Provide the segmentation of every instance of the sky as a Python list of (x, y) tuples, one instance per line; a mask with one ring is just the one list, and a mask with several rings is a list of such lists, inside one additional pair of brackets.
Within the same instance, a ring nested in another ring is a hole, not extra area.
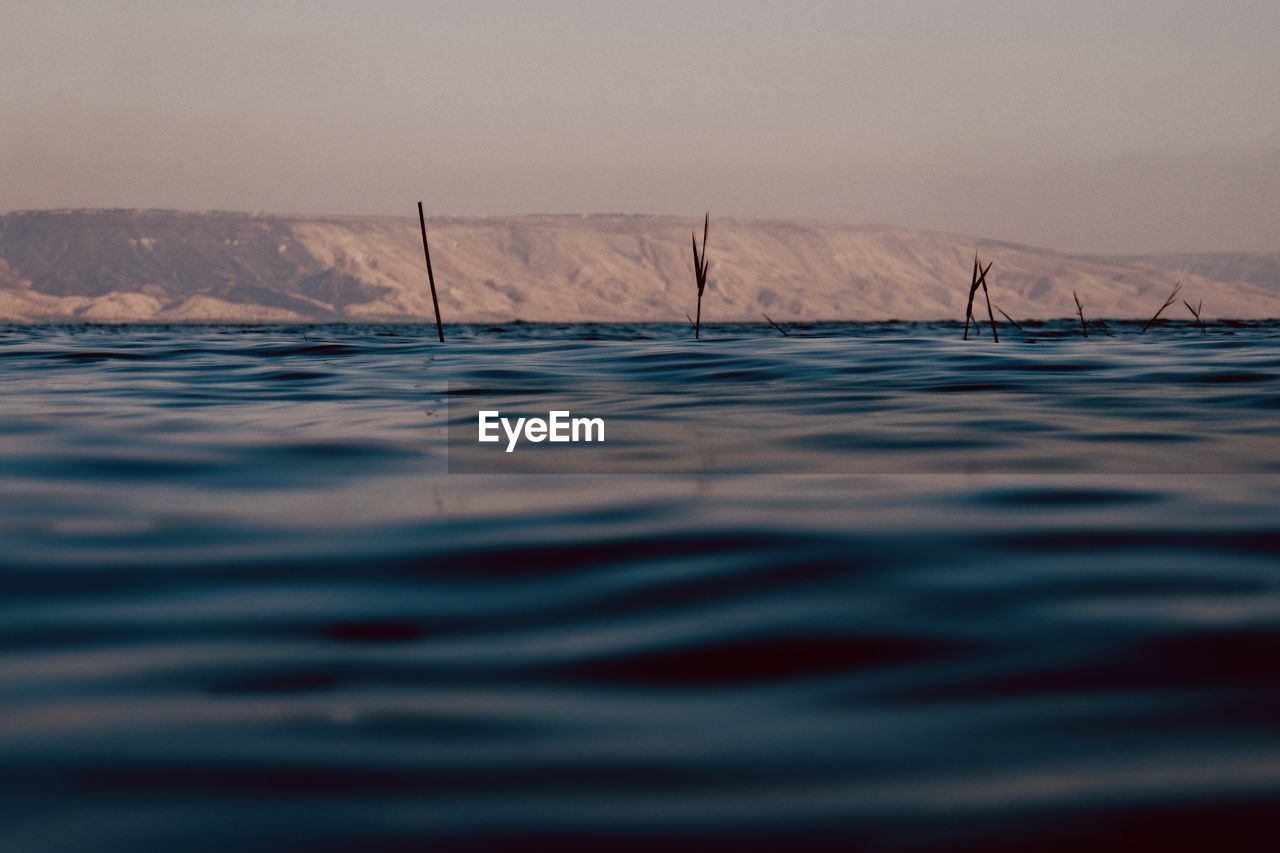
[(421, 198), (432, 216), (614, 212), (802, 219), (929, 228), (1077, 252), (1280, 251), (1280, 2), (944, 0), (752, 2), (748, 0), (557, 0), (421, 2), (88, 2), (0, 0), (0, 211), (68, 207), (154, 207), (307, 213), (414, 214)]

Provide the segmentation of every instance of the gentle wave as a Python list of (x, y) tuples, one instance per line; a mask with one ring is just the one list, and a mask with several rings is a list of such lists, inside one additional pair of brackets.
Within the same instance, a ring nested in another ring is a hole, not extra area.
[[(714, 327), (697, 343), (679, 326), (504, 326), (456, 328), (443, 348), (418, 327), (13, 327), (0, 329), (0, 477), (0, 670), (1, 846), (8, 850), (367, 849), (533, 845), (587, 849), (665, 844), (730, 849), (1072, 849), (1126, 838), (1161, 847), (1264, 847), (1278, 825), (1280, 679), (1280, 325), (1175, 326), (1140, 335), (1132, 323), (1083, 341), (1065, 324), (1038, 324), (1000, 344), (958, 341), (955, 324), (809, 325), (785, 339), (762, 327)], [(637, 476), (449, 473), (450, 400), (515, 390), (540, 400), (606, 405), (643, 423), (746, 430), (751, 437), (708, 461), (714, 443), (653, 441), (654, 469)]]

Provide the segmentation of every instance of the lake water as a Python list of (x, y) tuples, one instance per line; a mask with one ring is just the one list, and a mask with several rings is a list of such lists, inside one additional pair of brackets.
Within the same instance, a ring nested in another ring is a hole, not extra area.
[[(426, 327), (2, 327), (0, 338), (0, 850), (480, 849), (523, 842), (576, 850), (637, 847), (1077, 850), (1116, 840), (1158, 848), (1274, 849), (1280, 806), (1280, 324), (1167, 325), (1142, 335), (1129, 323), (1080, 338), (1078, 324), (1052, 323), (963, 343), (957, 324), (798, 325), (787, 338), (763, 326), (710, 326), (701, 342), (679, 326), (455, 326), (443, 347)], [(606, 444), (489, 452), (471, 440), (476, 409), (492, 405), (526, 414), (564, 408), (606, 420)]]

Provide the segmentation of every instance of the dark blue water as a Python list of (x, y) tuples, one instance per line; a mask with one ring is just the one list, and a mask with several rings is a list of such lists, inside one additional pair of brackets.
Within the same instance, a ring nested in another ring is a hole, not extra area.
[[(955, 324), (797, 327), (789, 339), (763, 327), (716, 327), (699, 343), (679, 326), (456, 327), (445, 347), (412, 327), (8, 327), (0, 335), (0, 850), (471, 849), (520, 845), (597, 850), (624, 847), (1061, 850), (1120, 843), (1152, 849), (1274, 849), (1280, 802), (1280, 325), (1113, 327), (1085, 340), (1066, 322), (964, 343)], [(513, 461), (508, 472), (466, 475), (449, 463), (467, 421), (458, 400), (495, 392), (601, 415), (640, 429), (600, 463), (569, 449), (560, 468)]]

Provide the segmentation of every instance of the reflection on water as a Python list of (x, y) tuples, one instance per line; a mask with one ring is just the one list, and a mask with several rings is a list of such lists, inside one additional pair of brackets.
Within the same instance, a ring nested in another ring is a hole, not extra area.
[[(1121, 838), (1157, 845), (1268, 849), (1280, 824), (1280, 443), (1280, 326), (1173, 328), (1080, 341), (1069, 324), (1042, 326), (1000, 345), (958, 341), (951, 325), (804, 326), (785, 340), (762, 328), (724, 327), (696, 344), (677, 326), (457, 328), (444, 348), (418, 328), (12, 328), (0, 330), (0, 535), (0, 847), (6, 850), (351, 849), (505, 845), (519, 840), (586, 849), (677, 843), (716, 848), (1071, 849)], [(572, 405), (585, 388), (620, 412), (699, 430), (749, 430), (740, 446), (661, 440), (650, 475), (448, 474), (446, 389), (515, 388)]]

